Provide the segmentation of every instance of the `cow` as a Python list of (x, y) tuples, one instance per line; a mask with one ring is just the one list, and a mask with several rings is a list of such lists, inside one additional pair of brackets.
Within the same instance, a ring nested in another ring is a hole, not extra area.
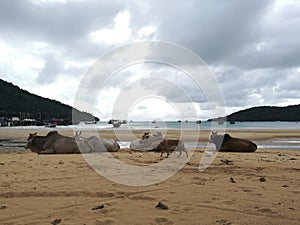
[(161, 157), (162, 157), (164, 152), (168, 153), (167, 154), (167, 159), (169, 156), (169, 154), (171, 150), (177, 151), (176, 150), (180, 151), (179, 152), (179, 156), (177, 157), (180, 157), (183, 150), (186, 154), (186, 155), (188, 159), (188, 154), (186, 150), (185, 149), (184, 143), (180, 140), (176, 139), (168, 139), (164, 138), (161, 143), (157, 146), (157, 150), (161, 152)]
[(82, 153), (86, 153), (102, 151), (117, 151), (121, 148), (115, 141), (103, 139), (98, 140), (97, 137), (83, 138), (78, 138), (77, 136), (73, 137), (69, 137), (61, 135), (56, 131), (51, 131), (45, 136), (38, 136), (37, 133), (29, 134), (29, 136), (26, 143), (25, 148), (30, 150), (39, 154), (65, 154)]
[(68, 137), (61, 135), (56, 131), (51, 131), (45, 136), (40, 136), (35, 133), (29, 134), (29, 136), (26, 143), (25, 148), (30, 150), (39, 154), (63, 154), (80, 153), (80, 151), (78, 147), (74, 138)]
[(54, 141), (58, 134), (58, 132), (56, 131), (51, 131), (45, 136), (39, 136), (38, 137), (37, 132), (33, 133), (30, 133), (26, 143), (24, 147), (26, 148), (24, 149), (29, 149), (33, 152), (40, 154), (40, 153), (43, 149), (43, 147), (46, 143), (48, 141)]
[(219, 135), (215, 132), (213, 131), (210, 136), (209, 141), (210, 143), (214, 143), (215, 144), (218, 151), (223, 152), (255, 152), (257, 149), (257, 145), (251, 141), (247, 139), (243, 139), (231, 137), (229, 134)]
[[(111, 139), (93, 136), (87, 138), (80, 136), (81, 134), (81, 130), (80, 132), (76, 132), (75, 139), (78, 145), (81, 146), (82, 146), (82, 143), (87, 144), (90, 148), (91, 150), (89, 151), (93, 152), (97, 152), (101, 151), (102, 152), (106, 151), (111, 152), (118, 152), (116, 151), (120, 150), (120, 146), (115, 140)], [(86, 147), (84, 146), (82, 147), (84, 148)]]
[(162, 134), (159, 132), (152, 134), (149, 133), (151, 132), (147, 132), (141, 137), (143, 138), (133, 141), (130, 145), (130, 149), (137, 151), (150, 151), (161, 152), (161, 158), (163, 154), (163, 153), (167, 151), (167, 157), (169, 156), (169, 152), (171, 151), (178, 150), (179, 152), (179, 157), (182, 153), (182, 151), (184, 151), (188, 158), (188, 154), (186, 150), (182, 141), (177, 139), (168, 139), (164, 138)]

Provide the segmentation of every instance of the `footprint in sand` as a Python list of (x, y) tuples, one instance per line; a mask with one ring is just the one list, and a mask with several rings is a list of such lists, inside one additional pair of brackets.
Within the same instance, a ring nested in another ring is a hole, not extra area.
[(156, 217), (155, 220), (156, 223), (160, 224), (169, 225), (174, 224), (174, 222), (165, 217)]
[(98, 225), (105, 225), (116, 224), (116, 221), (112, 219), (103, 219), (101, 220), (97, 220), (95, 224)]

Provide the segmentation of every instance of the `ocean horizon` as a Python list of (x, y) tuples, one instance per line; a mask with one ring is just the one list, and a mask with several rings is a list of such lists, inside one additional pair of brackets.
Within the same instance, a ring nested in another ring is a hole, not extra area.
[[(113, 128), (113, 125), (108, 123), (107, 121), (101, 121), (94, 124), (87, 124), (82, 122), (77, 125), (60, 126), (56, 126), (55, 129), (62, 130), (66, 129), (87, 130), (93, 129), (102, 130), (115, 130), (113, 129), (122, 130), (153, 130), (157, 129), (186, 130), (210, 130), (214, 129), (229, 130), (296, 130), (300, 129), (300, 122), (282, 122), (278, 121), (274, 122), (235, 122), (235, 124), (231, 124), (228, 122), (224, 122), (224, 124), (219, 124), (216, 122), (204, 121), (199, 124), (194, 121), (184, 121), (180, 122), (174, 121), (159, 121), (155, 122), (151, 121), (131, 121), (126, 124), (122, 124), (119, 128)], [(10, 127), (0, 127), (0, 131), (2, 129), (50, 129), (43, 126), (14, 126)]]

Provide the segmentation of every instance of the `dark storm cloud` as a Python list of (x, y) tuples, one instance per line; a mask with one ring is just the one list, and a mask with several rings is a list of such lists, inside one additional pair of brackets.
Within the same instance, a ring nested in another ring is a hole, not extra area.
[[(156, 27), (159, 40), (171, 41), (184, 46), (199, 54), (208, 64), (226, 63), (238, 67), (250, 69), (256, 68), (287, 67), (298, 65), (298, 60), (296, 56), (300, 54), (300, 45), (296, 35), (300, 32), (299, 15), (295, 9), (287, 7), (278, 15), (274, 15), (274, 21), (268, 21), (267, 14), (274, 6), (274, 1), (268, 0), (241, 1), (235, 0), (218, 2), (209, 0), (181, 2), (182, 1), (172, 1), (130, 2), (123, 4), (119, 1), (114, 1), (107, 3), (96, 1), (71, 1), (64, 3), (53, 2), (15, 1), (3, 0), (0, 6), (0, 23), (2, 36), (11, 37), (31, 41), (44, 41), (61, 48), (65, 53), (75, 57), (99, 57), (108, 48), (92, 42), (88, 37), (90, 32), (104, 28), (113, 26), (113, 19), (117, 13), (127, 8), (131, 15), (131, 26), (134, 32), (144, 26), (151, 25)], [(264, 43), (261, 50), (257, 52), (257, 46)]]
[[(285, 68), (299, 66), (299, 61), (297, 56), (300, 52), (300, 45), (297, 37), (300, 32), (300, 16), (299, 9), (293, 5), (287, 5), (279, 12), (275, 12), (275, 1), (269, 0), (240, 1), (236, 0), (226, 1), (213, 1), (209, 0), (195, 1), (189, 1), (182, 4), (181, 1), (173, 1), (153, 1), (139, 5), (132, 5), (130, 9), (135, 12), (132, 16), (133, 21), (132, 26), (137, 28), (143, 24), (148, 24), (156, 26), (159, 39), (174, 42), (190, 49), (196, 53), (201, 57), (209, 64), (217, 64), (221, 63), (245, 69), (266, 68)], [(143, 7), (143, 14), (138, 12), (138, 7)]]
[(0, 10), (0, 22), (2, 33), (6, 32), (9, 34), (15, 31), (23, 35), (21, 38), (28, 38), (31, 40), (48, 40), (55, 43), (68, 42), (69, 39), (74, 40), (79, 37), (83, 36), (92, 30), (101, 28), (109, 24), (120, 9), (120, 7), (116, 0), (108, 4), (104, 4), (99, 1), (71, 1), (64, 3), (28, 1), (18, 1), (2, 0)]
[[(160, 39), (174, 42), (187, 47), (199, 54), (208, 63), (224, 62), (228, 56), (235, 54), (246, 46), (258, 40), (261, 34), (261, 26), (260, 22), (266, 11), (270, 5), (271, 1), (267, 0), (243, 1), (208, 1), (188, 1), (183, 4), (178, 1), (153, 1), (148, 7), (149, 16), (144, 19), (140, 17), (142, 15), (136, 14), (140, 23), (147, 23), (150, 17), (153, 24), (157, 25)], [(136, 17), (133, 14), (133, 19)]]
[(297, 79), (299, 79), (299, 75), (297, 71), (293, 69), (285, 69), (281, 70), (275, 69), (259, 69), (247, 71), (244, 71), (240, 69), (231, 69), (216, 75), (220, 84), (222, 88), (227, 107), (236, 106), (234, 107), (246, 105), (250, 106), (275, 104), (282, 103), (286, 102), (287, 97), (287, 93), (290, 93), (288, 98), (298, 98), (294, 91), (299, 91), (299, 88), (297, 88)]
[(103, 49), (89, 40), (89, 33), (96, 30), (109, 26), (113, 23), (113, 19), (122, 8), (119, 1), (113, 1), (108, 4), (100, 1), (69, 1), (65, 3), (43, 1), (43, 2), (25, 0), (23, 1), (17, 1), (3, 0), (0, 4), (0, 19), (1, 35), (13, 41), (30, 42), (41, 41), (46, 42), (59, 48), (66, 53), (79, 57), (80, 56), (98, 57)]

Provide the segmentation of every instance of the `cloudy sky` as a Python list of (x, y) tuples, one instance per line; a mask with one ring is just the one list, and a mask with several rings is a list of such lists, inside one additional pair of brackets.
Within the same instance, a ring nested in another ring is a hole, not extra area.
[[(207, 0), (196, 0), (182, 1), (178, 0), (152, 1), (111, 1), (101, 0), (97, 1), (63, 0), (0, 0), (0, 78), (13, 83), (28, 91), (44, 97), (54, 99), (73, 106), (76, 101), (76, 94), (90, 68), (105, 55), (125, 45), (142, 41), (159, 41), (176, 44), (190, 50), (199, 56), (205, 62), (223, 93), (227, 114), (238, 110), (260, 105), (272, 105), (283, 106), (300, 103), (300, 43), (299, 39), (300, 29), (300, 0), (254, 0), (250, 1), (232, 0), (221, 1)], [(118, 117), (122, 119), (147, 120), (160, 119), (166, 120), (210, 118), (213, 105), (208, 104), (208, 91), (202, 88), (206, 80), (200, 85), (183, 71), (170, 65), (141, 62), (124, 68), (109, 75), (109, 79), (101, 87), (96, 85), (101, 77), (87, 85), (84, 92), (88, 99), (90, 92), (97, 91), (97, 99), (91, 99), (89, 103), (94, 103), (93, 112), (103, 120)], [(166, 60), (173, 53), (164, 52)], [(203, 77), (199, 71), (198, 81)]]

